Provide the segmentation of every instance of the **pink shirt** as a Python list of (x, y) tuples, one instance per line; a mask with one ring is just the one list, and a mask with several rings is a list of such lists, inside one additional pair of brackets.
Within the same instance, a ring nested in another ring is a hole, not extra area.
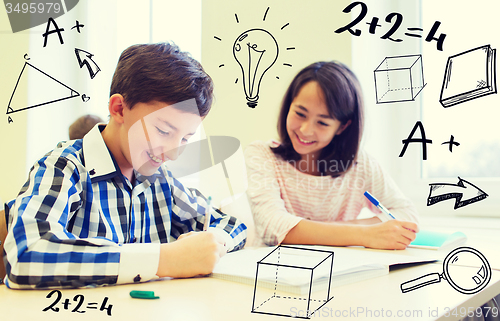
[[(277, 147), (279, 143), (271, 141), (265, 143), (261, 141), (257, 141), (250, 144), (245, 151), (248, 179), (248, 188), (247, 193), (254, 218), (257, 233), (267, 245), (275, 245), (281, 243), (287, 234), (300, 220), (305, 218), (317, 221), (344, 221), (356, 219), (363, 207), (367, 207), (375, 213), (381, 213), (364, 195), (364, 191), (368, 191), (380, 201), (397, 219), (418, 222), (416, 207), (404, 196), (395, 183), (373, 158), (364, 151), (360, 151), (356, 162), (347, 173), (335, 178), (328, 176), (315, 176), (303, 173), (295, 168), (293, 164), (283, 160), (273, 153), (269, 147)], [(331, 168), (341, 170), (349, 165), (339, 161), (331, 161), (327, 166)], [(298, 166), (305, 166), (305, 162), (302, 164), (297, 161)]]

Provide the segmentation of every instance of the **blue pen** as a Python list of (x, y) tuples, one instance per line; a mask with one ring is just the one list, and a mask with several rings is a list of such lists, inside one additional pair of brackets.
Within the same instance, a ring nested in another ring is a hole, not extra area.
[(395, 217), (390, 213), (388, 209), (383, 206), (378, 200), (367, 191), (365, 191), (364, 195), (369, 199), (371, 203), (372, 203), (384, 213), (390, 219), (395, 219)]
[(205, 215), (205, 219), (204, 224), (203, 231), (207, 231), (210, 224), (210, 219), (211, 201), (212, 199), (210, 195), (208, 198)]

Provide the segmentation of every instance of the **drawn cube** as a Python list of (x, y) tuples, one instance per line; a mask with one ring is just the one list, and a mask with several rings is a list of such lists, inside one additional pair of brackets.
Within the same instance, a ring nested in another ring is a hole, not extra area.
[(333, 266), (334, 252), (286, 246), (279, 246), (257, 263), (257, 267), (252, 308), (252, 313), (257, 313), (309, 319), (312, 315), (333, 298), (330, 294)]
[(421, 92), (425, 85), (424, 80), (422, 59), (421, 55), (410, 55), (406, 56), (386, 57), (374, 71), (376, 98), (378, 104), (382, 103), (386, 103), (410, 101), (414, 101), (416, 96)]

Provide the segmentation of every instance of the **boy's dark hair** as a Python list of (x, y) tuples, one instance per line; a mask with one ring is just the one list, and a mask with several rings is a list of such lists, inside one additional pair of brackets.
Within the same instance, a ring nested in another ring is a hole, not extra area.
[[(291, 103), (305, 84), (311, 81), (317, 82), (324, 93), (325, 100), (330, 116), (345, 125), (351, 119), (351, 124), (339, 135), (335, 135), (330, 144), (323, 148), (318, 159), (318, 167), (322, 175), (339, 176), (349, 170), (355, 161), (362, 136), (363, 126), (363, 101), (361, 87), (354, 73), (343, 64), (336, 62), (316, 62), (302, 69), (295, 77), (289, 86), (283, 99), (278, 121), (278, 133), (280, 137), (281, 145), (271, 150), (285, 161), (296, 161), (302, 158), (294, 149), (287, 131), (286, 122)], [(336, 166), (331, 166), (333, 161), (338, 162)]]
[(120, 57), (111, 83), (110, 96), (114, 94), (121, 94), (124, 98), (126, 104), (131, 108), (137, 103), (145, 103), (153, 101), (157, 101), (172, 104), (195, 98), (200, 116), (206, 116), (210, 110), (213, 97), (213, 82), (209, 75), (205, 72), (200, 63), (191, 57), (188, 53), (180, 51), (178, 45), (167, 43), (158, 43), (156, 44), (146, 44), (134, 45), (124, 50)]

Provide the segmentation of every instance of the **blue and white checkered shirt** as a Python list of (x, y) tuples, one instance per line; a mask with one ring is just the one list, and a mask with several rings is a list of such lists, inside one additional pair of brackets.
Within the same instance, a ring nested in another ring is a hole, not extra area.
[[(81, 140), (65, 142), (39, 160), (31, 170), (27, 181), (10, 210), (9, 231), (5, 244), (6, 285), (11, 288), (72, 287), (100, 284), (129, 283), (149, 280), (156, 277), (160, 252), (160, 243), (172, 242), (185, 232), (203, 230), (206, 199), (198, 191), (186, 188), (162, 165), (154, 176), (144, 177), (135, 171), (136, 178), (133, 185), (123, 176), (105, 144), (100, 132), (104, 128), (96, 126)], [(246, 226), (239, 220), (211, 208), (211, 231), (225, 238), (228, 251), (242, 249), (246, 240)]]

